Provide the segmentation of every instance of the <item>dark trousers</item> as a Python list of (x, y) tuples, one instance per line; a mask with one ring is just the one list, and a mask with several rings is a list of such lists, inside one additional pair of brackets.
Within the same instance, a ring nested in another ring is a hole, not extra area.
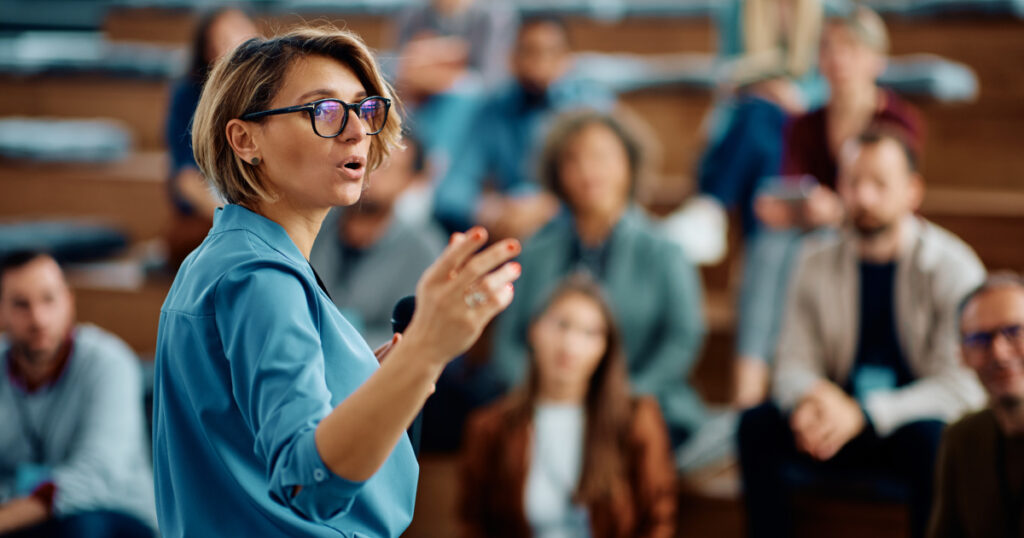
[(153, 530), (135, 518), (118, 512), (101, 510), (80, 513), (58, 518), (54, 518), (35, 526), (4, 535), (4, 538), (153, 538), (154, 534)]
[(738, 435), (739, 452), (747, 518), (748, 534), (751, 538), (793, 536), (792, 494), (796, 488), (793, 470), (798, 468), (800, 476), (818, 477), (825, 481), (849, 480), (903, 483), (906, 487), (912, 537), (923, 537), (927, 526), (931, 505), (935, 460), (944, 424), (936, 420), (921, 420), (904, 425), (886, 437), (880, 437), (869, 427), (846, 445), (831, 460), (820, 462), (797, 450), (788, 417), (774, 404), (770, 402), (748, 410), (741, 416)]
[(730, 125), (721, 139), (702, 156), (698, 173), (698, 186), (701, 193), (716, 198), (726, 209), (739, 209), (745, 238), (758, 227), (753, 211), (754, 198), (764, 179), (779, 174), (783, 153), (783, 132), (787, 118), (786, 113), (772, 102), (750, 95), (739, 97)]
[(437, 382), (435, 391), (426, 402), (422, 414), (422, 451), (426, 453), (455, 453), (461, 445), (463, 431), (465, 423), (470, 413), (494, 400), (504, 392), (500, 382), (493, 376), (493, 372), (484, 366), (473, 364), (467, 356), (459, 356), (446, 366)]

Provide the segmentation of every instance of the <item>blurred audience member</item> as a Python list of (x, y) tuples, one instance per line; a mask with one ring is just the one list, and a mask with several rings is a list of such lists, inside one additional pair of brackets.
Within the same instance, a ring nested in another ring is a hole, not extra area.
[(174, 269), (205, 237), (212, 223), (214, 211), (221, 203), (201, 174), (193, 156), (191, 140), (191, 124), (204, 82), (213, 63), (241, 43), (258, 34), (256, 27), (246, 14), (237, 9), (223, 8), (211, 12), (202, 17), (197, 27), (192, 46), (190, 67), (186, 77), (173, 87), (170, 109), (166, 118), (165, 133), (171, 160), (170, 178), (168, 185), (174, 215), (167, 232), (169, 262)]
[(551, 196), (541, 192), (535, 182), (537, 143), (542, 138), (548, 122), (555, 114), (568, 109), (586, 107), (609, 111), (614, 102), (614, 96), (593, 84), (576, 79), (568, 74), (572, 63), (569, 35), (564, 22), (557, 18), (544, 17), (524, 20), (520, 28), (512, 61), (515, 79), (485, 103), (436, 191), (434, 214), (449, 231), (462, 231), (474, 224), (483, 224), (496, 237), (528, 237), (553, 216), (558, 204)]
[(564, 281), (542, 305), (529, 324), (529, 373), (524, 384), (496, 403), (471, 416), (463, 447), (459, 509), (463, 537), (535, 537), (673, 537), (675, 524), (675, 474), (666, 428), (655, 400), (649, 397), (631, 398), (617, 327), (613, 316), (595, 281), (579, 274)]
[(836, 157), (843, 143), (873, 123), (893, 124), (902, 130), (916, 154), (920, 154), (923, 141), (922, 124), (916, 111), (890, 91), (880, 89), (875, 82), (885, 68), (888, 39), (884, 24), (878, 15), (867, 8), (857, 7), (845, 16), (830, 19), (826, 22), (820, 48), (819, 69), (829, 83), (832, 94), (824, 107), (794, 120), (787, 134), (780, 178), (764, 187), (756, 202), (757, 217), (768, 227), (755, 233), (748, 243), (740, 299), (737, 351), (737, 403), (744, 406), (760, 403), (767, 393), (770, 364), (773, 358), (786, 291), (796, 254), (806, 231), (837, 226), (842, 218), (842, 206), (835, 192), (837, 170)]
[(395, 47), (398, 57), (395, 72), (396, 86), (409, 113), (409, 127), (420, 140), (435, 169), (432, 181), (442, 176), (462, 149), (461, 145), (470, 131), (488, 92), (504, 82), (509, 76), (508, 61), (513, 47), (519, 17), (514, 8), (503, 2), (466, 0), (431, 0), (405, 9), (400, 13)]
[(11, 254), (0, 263), (0, 327), (5, 333), (0, 339), (0, 418), (0, 534), (23, 537), (151, 537), (156, 524), (152, 473), (149, 462), (141, 371), (134, 353), (119, 339), (93, 325), (74, 325), (74, 300), (60, 268), (52, 257), (36, 251)]
[(758, 211), (759, 216), (768, 224), (777, 228), (805, 224), (812, 226), (835, 224), (840, 220), (839, 203), (834, 195), (838, 171), (837, 157), (844, 142), (861, 132), (870, 124), (879, 122), (897, 124), (907, 133), (907, 141), (917, 153), (922, 153), (923, 125), (918, 112), (893, 92), (878, 87), (877, 80), (885, 70), (889, 41), (884, 22), (876, 13), (865, 7), (857, 7), (847, 16), (827, 20), (820, 49), (819, 69), (828, 82), (830, 90), (829, 100), (825, 106), (796, 119), (789, 128), (781, 171), (783, 175), (811, 175), (833, 195), (830, 203), (810, 198), (794, 214), (787, 211)]
[(844, 148), (838, 189), (846, 209), (847, 223), (840, 235), (807, 242), (799, 260), (782, 323), (773, 391), (774, 400), (743, 413), (739, 429), (739, 450), (750, 536), (789, 536), (792, 530), (787, 467), (795, 464), (817, 478), (839, 471), (900, 480), (908, 485), (912, 536), (923, 536), (930, 509), (935, 456), (944, 423), (981, 404), (984, 396), (974, 377), (958, 362), (956, 326), (957, 301), (984, 278), (984, 269), (971, 249), (952, 234), (913, 215), (924, 195), (923, 179), (916, 170), (913, 150), (896, 130), (877, 129), (863, 133)]
[(389, 160), (385, 165), (373, 172), (358, 203), (348, 208), (335, 208), (325, 220), (311, 252), (310, 261), (317, 270), (334, 302), (372, 346), (384, 345), (393, 335), (390, 321), (393, 307), (400, 298), (414, 293), (416, 284), (423, 272), (443, 250), (444, 244), (439, 230), (423, 225), (414, 226), (397, 217), (394, 206), (405, 189), (418, 181), (425, 168), (420, 144), (407, 136), (404, 140), (405, 149), (393, 151)]
[(993, 275), (962, 302), (960, 320), (961, 348), (964, 361), (977, 375), (989, 396), (989, 407), (965, 417), (947, 429), (940, 449), (934, 509), (929, 534), (930, 538), (1020, 537), (1024, 531), (1024, 387), (1024, 280), (1013, 274)]
[(508, 76), (508, 60), (515, 38), (517, 19), (515, 11), (502, 2), (468, 0), (431, 0), (422, 4), (407, 8), (399, 14), (396, 49), (401, 51), (403, 67), (400, 71), (400, 82), (403, 90), (415, 94), (407, 97), (413, 99), (446, 91), (458, 77), (468, 75), (478, 77), (488, 86), (493, 86)]
[(567, 208), (525, 243), (521, 257), (522, 275), (516, 286), (516, 297), (507, 311), (500, 316), (492, 360), (498, 377), (509, 387), (521, 381), (526, 369), (526, 347), (529, 316), (552, 288), (567, 275), (581, 271), (591, 274), (606, 290), (622, 331), (630, 380), (636, 392), (657, 397), (677, 446), (704, 420), (704, 407), (687, 380), (704, 338), (701, 284), (696, 270), (679, 247), (657, 233), (643, 211), (632, 203), (632, 195), (642, 167), (641, 150), (634, 137), (616, 117), (584, 110), (561, 117), (551, 129), (540, 162), (543, 181)]
[(698, 179), (701, 192), (728, 209), (739, 208), (745, 236), (753, 231), (757, 222), (753, 214), (754, 195), (764, 179), (778, 173), (783, 149), (781, 134), (789, 118), (806, 112), (808, 103), (816, 102), (820, 78), (814, 68), (824, 10), (821, 0), (731, 0), (722, 3), (716, 12), (720, 38), (720, 54), (726, 57), (722, 67), (726, 89), (735, 89), (734, 96), (723, 111), (725, 126), (720, 135), (713, 129), (708, 150), (702, 158)]

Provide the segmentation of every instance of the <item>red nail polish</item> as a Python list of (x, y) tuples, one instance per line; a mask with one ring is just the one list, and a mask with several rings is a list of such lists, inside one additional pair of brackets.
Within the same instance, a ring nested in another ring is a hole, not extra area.
[(480, 240), (483, 238), (484, 234), (482, 229), (477, 228), (472, 231), (471, 236), (473, 240)]

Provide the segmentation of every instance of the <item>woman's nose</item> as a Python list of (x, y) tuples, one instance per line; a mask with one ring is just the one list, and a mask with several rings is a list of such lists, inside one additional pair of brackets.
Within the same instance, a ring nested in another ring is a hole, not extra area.
[(357, 143), (367, 136), (365, 133), (366, 129), (356, 110), (347, 110), (348, 115), (345, 126), (339, 137), (346, 143)]

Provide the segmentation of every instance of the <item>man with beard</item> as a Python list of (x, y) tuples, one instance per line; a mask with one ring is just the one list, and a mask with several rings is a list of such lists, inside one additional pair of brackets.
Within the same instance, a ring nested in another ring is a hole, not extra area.
[(0, 265), (0, 372), (0, 535), (18, 536), (131, 537), (152, 536), (156, 522), (152, 473), (147, 452), (141, 373), (135, 355), (120, 339), (92, 325), (74, 325), (74, 301), (60, 268), (51, 256), (37, 252), (19, 252), (4, 258)]
[(930, 538), (1019, 537), (1024, 531), (1024, 396), (1024, 280), (1012, 273), (995, 274), (969, 295), (962, 304), (960, 322), (962, 355), (965, 363), (974, 370), (989, 396), (989, 407), (965, 417), (947, 429), (940, 451), (934, 511), (929, 532)]
[(914, 215), (925, 193), (923, 180), (916, 169), (916, 155), (896, 125), (875, 125), (849, 143), (841, 152), (838, 189), (846, 214), (846, 223), (839, 235), (806, 244), (789, 291), (778, 348), (772, 401), (743, 413), (739, 429), (739, 449), (750, 536), (787, 536), (792, 533), (791, 494), (796, 476), (813, 483), (858, 484), (876, 492), (881, 484), (900, 484), (908, 495), (912, 536), (923, 536), (930, 511), (935, 456), (944, 423), (983, 403), (984, 395), (974, 376), (959, 362), (956, 323), (958, 301), (984, 278), (984, 269), (972, 250), (952, 234)]

